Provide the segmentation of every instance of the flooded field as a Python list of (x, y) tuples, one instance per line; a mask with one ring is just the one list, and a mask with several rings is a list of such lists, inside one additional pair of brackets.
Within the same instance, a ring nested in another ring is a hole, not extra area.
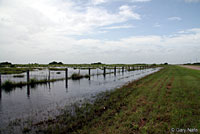
[[(25, 86), (21, 88), (16, 88), (8, 92), (2, 89), (0, 95), (0, 128), (5, 128), (9, 122), (17, 118), (24, 119), (34, 119), (35, 121), (39, 121), (47, 119), (50, 117), (53, 117), (59, 113), (59, 109), (61, 109), (65, 106), (69, 106), (77, 102), (81, 102), (85, 100), (90, 100), (94, 99), (97, 94), (105, 91), (114, 89), (123, 85), (131, 81), (136, 80), (145, 76), (151, 74), (160, 70), (162, 68), (153, 68), (151, 69), (137, 70), (133, 71), (117, 72), (117, 74), (97, 75), (91, 76), (90, 79), (85, 78), (78, 80), (73, 80), (69, 79), (66, 86), (66, 80), (45, 84), (37, 85), (33, 87), (29, 86)], [(30, 76), (34, 78), (35, 77), (41, 79), (48, 76), (48, 70), (40, 70), (36, 71), (32, 71)], [(26, 81), (26, 77), (20, 78), (14, 78), (13, 75), (6, 75), (2, 77), (2, 81), (8, 80), (17, 81)], [(66, 72), (62, 71), (51, 71), (51, 78), (64, 78)], [(104, 72), (100, 69), (92, 69), (90, 74), (97, 74)], [(80, 71), (80, 70), (69, 69), (69, 76), (76, 71)], [(89, 70), (81, 70), (81, 73), (87, 74)]]

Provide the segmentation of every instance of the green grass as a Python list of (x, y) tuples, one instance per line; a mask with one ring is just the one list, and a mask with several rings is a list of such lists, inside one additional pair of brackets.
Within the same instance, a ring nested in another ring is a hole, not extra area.
[(80, 107), (76, 106), (74, 110), (76, 114), (71, 115), (69, 111), (66, 110), (59, 116), (55, 120), (51, 120), (37, 124), (37, 131), (43, 133), (68, 133), (89, 134), (87, 133), (96, 134), (124, 134), (134, 133), (138, 134), (142, 133), (155, 134), (162, 134), (171, 133), (171, 128), (197, 128), (200, 132), (200, 71), (196, 70), (193, 70), (176, 66), (166, 66), (165, 69), (134, 82), (112, 91), (104, 93), (103, 97), (99, 97), (92, 105), (87, 103)]

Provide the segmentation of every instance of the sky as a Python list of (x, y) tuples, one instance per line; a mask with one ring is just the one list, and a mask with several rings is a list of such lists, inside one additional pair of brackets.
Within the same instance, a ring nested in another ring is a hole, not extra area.
[(126, 64), (145, 63), (151, 64), (154, 63), (163, 63), (167, 62), (171, 64), (179, 64), (191, 62), (200, 62), (200, 0), (0, 0), (0, 62), (8, 61), (14, 63), (20, 64), (31, 63), (37, 63), (46, 64), (53, 61), (60, 61), (67, 64), (88, 63), (99, 62), (111, 64), (122, 63)]

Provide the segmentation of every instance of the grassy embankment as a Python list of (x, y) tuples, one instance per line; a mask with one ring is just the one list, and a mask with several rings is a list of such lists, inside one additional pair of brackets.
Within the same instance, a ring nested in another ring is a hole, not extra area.
[[(101, 97), (93, 104), (86, 104), (83, 107), (75, 109), (77, 115), (72, 116), (66, 111), (55, 120), (51, 120), (34, 125), (38, 127), (38, 131), (42, 133), (77, 133), (86, 134), (91, 133), (95, 134), (110, 133), (114, 134), (131, 133), (138, 133), (161, 134), (170, 133), (171, 128), (197, 128), (200, 132), (200, 71), (196, 70), (193, 70), (176, 66), (169, 66), (164, 69), (156, 73), (124, 86), (111, 92), (105, 93), (105, 97)], [(29, 130), (27, 127), (23, 131)]]

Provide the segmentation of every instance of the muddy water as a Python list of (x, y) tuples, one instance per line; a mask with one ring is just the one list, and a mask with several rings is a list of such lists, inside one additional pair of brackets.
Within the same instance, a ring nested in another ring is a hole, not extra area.
[(17, 118), (33, 118), (37, 121), (44, 120), (51, 116), (55, 116), (58, 113), (59, 109), (63, 108), (64, 106), (73, 104), (73, 103), (82, 101), (86, 99), (91, 99), (96, 97), (94, 96), (101, 92), (114, 89), (123, 85), (130, 81), (136, 80), (145, 76), (152, 73), (156, 72), (162, 68), (153, 68), (155, 69), (150, 69), (133, 71), (129, 72), (127, 71), (123, 73), (117, 73), (116, 75), (112, 74), (108, 74), (104, 77), (103, 75), (98, 75), (93, 76), (89, 79), (73, 80), (68, 80), (67, 86), (65, 81), (60, 81), (52, 83), (45, 85), (39, 85), (35, 87), (29, 87), (17, 88), (10, 92), (6, 92), (2, 90), (0, 95), (0, 128), (4, 128), (9, 122)]

